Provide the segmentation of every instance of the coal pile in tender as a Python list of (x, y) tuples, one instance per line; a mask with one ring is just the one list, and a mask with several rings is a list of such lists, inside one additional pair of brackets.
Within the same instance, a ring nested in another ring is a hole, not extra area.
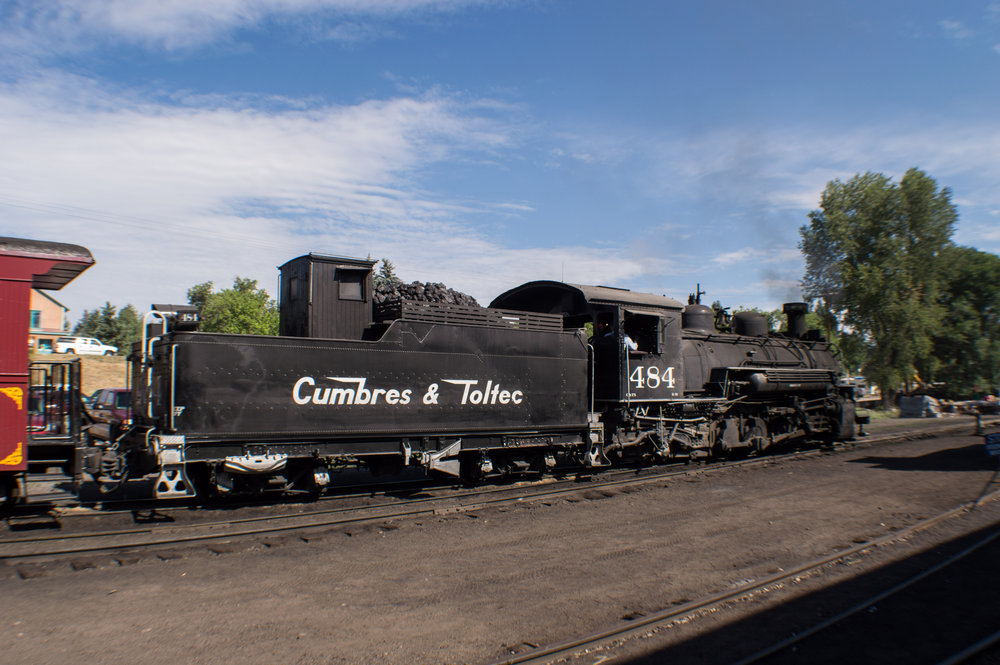
[(413, 300), (457, 305), (478, 307), (479, 303), (472, 296), (450, 288), (440, 283), (421, 283), (415, 281), (409, 284), (398, 282), (378, 285), (375, 290), (374, 301), (376, 306), (384, 305), (402, 300)]

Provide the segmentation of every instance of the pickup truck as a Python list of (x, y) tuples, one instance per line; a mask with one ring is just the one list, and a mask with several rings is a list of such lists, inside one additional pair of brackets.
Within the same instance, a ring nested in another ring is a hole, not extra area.
[(112, 355), (118, 352), (118, 348), (114, 346), (106, 345), (94, 338), (74, 337), (61, 337), (56, 339), (55, 349), (56, 353), (72, 353), (80, 355)]

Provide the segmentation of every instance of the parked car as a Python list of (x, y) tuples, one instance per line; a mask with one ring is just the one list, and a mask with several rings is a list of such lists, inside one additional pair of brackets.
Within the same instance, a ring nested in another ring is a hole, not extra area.
[(131, 408), (131, 390), (127, 388), (105, 388), (97, 391), (92, 395), (88, 410), (92, 418), (98, 423), (115, 423), (130, 424), (132, 415)]
[(88, 354), (91, 355), (112, 355), (118, 352), (118, 348), (114, 346), (104, 344), (98, 340), (93, 338), (77, 337), (61, 337), (56, 340), (55, 349), (56, 353), (74, 353), (80, 355)]

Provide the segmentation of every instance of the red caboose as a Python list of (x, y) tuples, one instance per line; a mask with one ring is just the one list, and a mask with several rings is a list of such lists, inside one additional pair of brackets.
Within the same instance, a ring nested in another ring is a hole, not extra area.
[(4, 237), (0, 237), (0, 506), (12, 503), (18, 495), (18, 479), (27, 468), (28, 399), (30, 394), (28, 337), (30, 318), (30, 289), (59, 290), (95, 262), (89, 250), (78, 245)]

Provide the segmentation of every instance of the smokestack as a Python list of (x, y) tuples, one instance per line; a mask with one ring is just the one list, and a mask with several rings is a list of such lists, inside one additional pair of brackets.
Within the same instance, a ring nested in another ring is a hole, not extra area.
[(805, 334), (807, 330), (806, 321), (806, 315), (809, 310), (808, 304), (804, 302), (792, 302), (783, 304), (783, 312), (787, 315), (788, 325), (787, 334), (794, 338), (802, 338)]

